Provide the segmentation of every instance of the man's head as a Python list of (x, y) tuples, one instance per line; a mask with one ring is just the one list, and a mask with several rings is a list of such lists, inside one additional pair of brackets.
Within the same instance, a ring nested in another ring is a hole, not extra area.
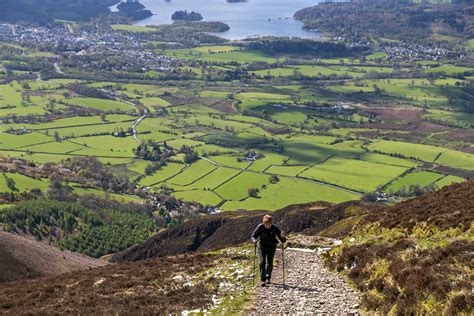
[(265, 214), (263, 218), (263, 223), (266, 228), (270, 228), (272, 225), (273, 220), (272, 215), (268, 214)]

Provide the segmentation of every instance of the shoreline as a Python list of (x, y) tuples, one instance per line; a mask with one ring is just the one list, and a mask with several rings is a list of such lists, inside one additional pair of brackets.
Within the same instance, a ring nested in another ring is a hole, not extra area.
[(118, 12), (118, 7), (117, 9), (118, 5), (123, 1), (121, 0), (117, 0), (117, 3), (109, 7), (109, 10), (112, 12)]
[[(211, 34), (227, 40), (244, 40), (250, 38), (275, 37), (283, 37), (309, 39), (319, 39), (323, 36), (320, 32), (307, 30), (303, 29), (304, 23), (294, 18), (294, 14), (298, 11), (307, 7), (299, 8), (294, 12), (285, 12), (279, 17), (269, 16), (256, 19), (256, 24), (253, 28), (243, 19), (239, 19), (229, 20), (224, 18), (218, 21), (224, 23), (231, 28), (223, 32), (208, 32)], [(148, 4), (145, 10), (151, 10), (153, 15), (144, 19), (133, 21), (131, 25), (138, 26), (149, 26), (172, 25), (171, 14), (168, 20), (164, 18), (163, 14), (155, 14)], [(217, 22), (211, 20), (207, 20), (209, 17), (203, 14), (204, 18), (201, 22)], [(177, 7), (172, 9), (180, 10), (185, 8)], [(117, 5), (110, 7), (111, 10), (116, 8)], [(188, 10), (193, 10), (193, 8), (188, 8)]]

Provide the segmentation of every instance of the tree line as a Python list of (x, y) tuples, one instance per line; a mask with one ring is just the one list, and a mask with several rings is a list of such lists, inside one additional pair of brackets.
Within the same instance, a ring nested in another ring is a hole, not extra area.
[(105, 209), (98, 211), (94, 211), (76, 202), (68, 202), (48, 199), (27, 200), (4, 210), (0, 214), (0, 219), (5, 231), (15, 233), (23, 233), (33, 235), (38, 240), (46, 240), (62, 248), (94, 257), (98, 257), (124, 249), (138, 243), (145, 241), (156, 228), (156, 224), (148, 214), (141, 212), (133, 212), (122, 210)]

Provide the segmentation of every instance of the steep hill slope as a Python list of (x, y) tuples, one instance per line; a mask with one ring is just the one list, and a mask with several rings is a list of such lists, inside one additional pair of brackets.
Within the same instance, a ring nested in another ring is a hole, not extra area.
[[(154, 314), (161, 315), (176, 314), (185, 310), (211, 309), (218, 304), (215, 297), (225, 297), (227, 291), (232, 291), (233, 296), (243, 291), (242, 281), (251, 282), (247, 275), (251, 270), (246, 268), (251, 266), (250, 251), (236, 249), (233, 253), (209, 254), (191, 254), (127, 263), (115, 264), (100, 268), (53, 277), (7, 283), (0, 286), (0, 314), (88, 314)], [(232, 277), (239, 277), (239, 284), (230, 286)]]
[(9, 233), (4, 232), (0, 232), (0, 283), (46, 276), (54, 276), (72, 271), (83, 270), (100, 267), (106, 265), (105, 262), (76, 254), (69, 251), (61, 251), (54, 247), (36, 241), (32, 239)]
[[(200, 219), (189, 221), (183, 224), (159, 233), (143, 244), (132, 247), (113, 256), (111, 260), (115, 262), (126, 261), (134, 261), (194, 251), (204, 251), (237, 245), (248, 241), (253, 230), (261, 221), (265, 211), (244, 212), (226, 212), (204, 217)], [(316, 233), (329, 228), (336, 223), (346, 220), (346, 226), (349, 230), (352, 226), (368, 208), (376, 208), (376, 206), (358, 201), (331, 206), (331, 204), (318, 202), (301, 205), (295, 205), (284, 208), (273, 213), (275, 223), (283, 230), (289, 233), (306, 231)], [(344, 230), (340, 228), (338, 232)]]
[(474, 180), (462, 183), (453, 185), (432, 193), (426, 194), (418, 198), (405, 201), (391, 207), (387, 207), (379, 212), (371, 212), (361, 224), (379, 222), (381, 226), (388, 228), (402, 227), (412, 230), (417, 225), (424, 223), (428, 225), (434, 225), (442, 229), (455, 228), (457, 227), (463, 230), (469, 229), (474, 219)]
[(362, 301), (363, 307), (383, 313), (411, 313), (415, 311), (421, 314), (436, 314), (443, 313), (448, 315), (461, 313), (470, 314), (474, 312), (474, 296), (472, 291), (474, 264), (474, 181), (470, 180), (464, 183), (453, 185), (436, 192), (386, 208), (377, 212), (372, 212), (361, 221), (344, 240), (342, 245), (333, 249), (326, 258), (329, 266), (347, 275), (363, 294)]
[[(471, 290), (474, 255), (473, 221), (474, 217), (474, 181), (470, 180), (394, 206), (383, 206), (357, 202), (350, 202), (332, 206), (316, 203), (288, 207), (274, 213), (275, 220), (286, 231), (304, 233), (303, 239), (319, 239), (315, 235), (336, 236), (343, 239), (341, 245), (333, 248), (324, 256), (325, 264), (342, 274), (337, 277), (324, 270), (318, 253), (306, 250), (288, 249), (286, 296), (293, 302), (291, 308), (282, 303), (274, 311), (337, 311), (367, 310), (382, 313), (472, 314), (474, 304)], [(160, 233), (145, 243), (116, 255), (113, 259), (121, 262), (92, 270), (69, 273), (61, 276), (5, 283), (0, 288), (0, 313), (114, 313), (176, 313), (193, 310), (223, 312), (243, 310), (243, 304), (251, 293), (253, 256), (252, 246), (227, 247), (246, 241), (253, 227), (261, 220), (262, 211), (217, 214), (191, 221)], [(286, 301), (275, 284), (268, 290), (275, 295), (275, 300)], [(360, 293), (353, 293), (346, 285), (341, 275), (349, 278)], [(190, 251), (197, 252), (165, 257), (165, 255)], [(279, 270), (280, 253), (278, 251), (276, 272)], [(341, 298), (349, 303), (344, 306), (338, 303)], [(298, 246), (297, 238), (293, 238), (292, 247)], [(277, 272), (274, 280), (280, 282)], [(360, 294), (362, 303), (357, 303)]]

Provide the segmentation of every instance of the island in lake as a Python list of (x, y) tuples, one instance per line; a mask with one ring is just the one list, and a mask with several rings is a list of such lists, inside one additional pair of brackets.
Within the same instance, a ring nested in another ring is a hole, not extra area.
[(126, 17), (136, 21), (145, 19), (153, 15), (151, 11), (150, 10), (146, 10), (144, 5), (142, 4), (137, 0), (127, 0), (127, 1), (120, 3), (117, 7), (118, 11), (119, 9), (120, 14), (126, 16)]
[(182, 11), (177, 11), (173, 13), (172, 17), (171, 17), (173, 21), (200, 21), (204, 18), (203, 17), (200, 13), (194, 11), (188, 12), (186, 10)]

